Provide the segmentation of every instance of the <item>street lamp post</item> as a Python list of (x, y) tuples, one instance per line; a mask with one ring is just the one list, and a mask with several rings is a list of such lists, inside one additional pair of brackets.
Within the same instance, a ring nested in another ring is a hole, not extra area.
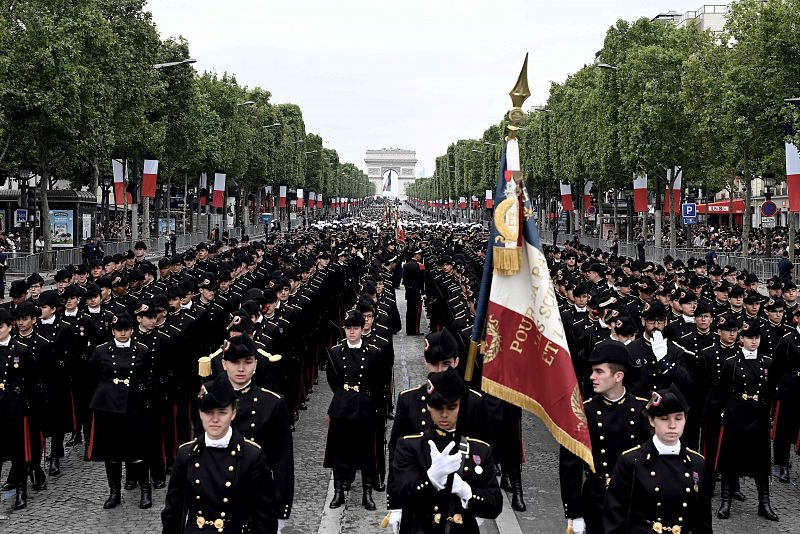
[[(775, 175), (771, 170), (769, 170), (763, 173), (762, 178), (765, 190), (764, 193), (765, 197), (765, 201), (770, 202), (773, 193), (772, 189), (774, 185)], [(772, 258), (772, 227), (766, 227), (766, 243), (765, 258)]]

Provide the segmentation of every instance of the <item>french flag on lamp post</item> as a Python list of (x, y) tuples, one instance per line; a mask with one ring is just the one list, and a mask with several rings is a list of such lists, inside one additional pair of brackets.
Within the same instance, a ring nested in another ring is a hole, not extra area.
[[(682, 167), (676, 167), (673, 169), (667, 169), (667, 181), (665, 193), (664, 212), (667, 215), (670, 211), (671, 205), (673, 210), (678, 216), (680, 213), (680, 200), (682, 185)], [(672, 181), (674, 175), (675, 179), (672, 188), (672, 193), (670, 196), (669, 185), (670, 181)]]
[(159, 162), (156, 160), (151, 160), (145, 159), (144, 163), (142, 179), (141, 194), (141, 198), (154, 198), (155, 196)]
[(222, 208), (224, 205), (224, 201), (226, 178), (226, 173), (215, 173), (214, 178), (214, 185), (212, 199), (212, 208)]
[(574, 207), (573, 205), (572, 198), (571, 185), (568, 183), (560, 183), (560, 193), (562, 206), (565, 211), (573, 211)]
[(304, 201), (304, 193), (303, 189), (298, 188), (297, 191), (297, 210), (299, 211), (303, 209)]
[(129, 203), (131, 199), (130, 193), (126, 193), (127, 173), (128, 175), (127, 165), (120, 159), (113, 159), (112, 164), (114, 191), (115, 204), (119, 206), (124, 206), (126, 195)]
[(594, 185), (592, 181), (587, 181), (584, 186), (583, 197), (583, 208), (585, 212), (591, 205), (591, 190)]
[(286, 208), (286, 204), (287, 186), (281, 185), (279, 188), (279, 208)]
[[(800, 212), (800, 154), (797, 147), (794, 143), (786, 141), (785, 146), (786, 171), (789, 201), (789, 212)], [(796, 133), (796, 128), (790, 123), (785, 125), (785, 133), (787, 137), (795, 137)], [(800, 106), (800, 99), (796, 98), (786, 99), (787, 103), (792, 105), (795, 109)]]
[(493, 191), (489, 189), (488, 188), (485, 192), (485, 208), (489, 209), (493, 208)]
[(205, 207), (207, 203), (207, 194), (208, 196), (207, 188), (207, 184), (208, 180), (207, 177), (207, 173), (203, 172), (200, 176), (199, 185), (199, 191), (205, 190), (205, 193), (200, 195), (199, 201), (201, 207)]
[(648, 201), (647, 178), (647, 174), (636, 176), (633, 181), (634, 195), (634, 211), (638, 213), (648, 212)]

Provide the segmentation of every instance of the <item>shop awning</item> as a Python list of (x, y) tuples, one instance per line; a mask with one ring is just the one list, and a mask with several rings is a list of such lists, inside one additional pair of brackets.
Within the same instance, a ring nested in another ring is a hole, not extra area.
[[(697, 204), (697, 214), (704, 214), (715, 215), (718, 214), (731, 214), (731, 202), (727, 200), (720, 201), (706, 204)], [(744, 214), (745, 210), (744, 199), (733, 199), (732, 204), (734, 214)]]

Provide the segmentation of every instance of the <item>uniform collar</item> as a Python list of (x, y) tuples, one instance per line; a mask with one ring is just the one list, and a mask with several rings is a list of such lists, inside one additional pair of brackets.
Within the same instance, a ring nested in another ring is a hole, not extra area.
[(660, 441), (658, 437), (654, 435), (652, 439), (653, 444), (660, 455), (664, 456), (669, 455), (679, 455), (681, 450), (681, 446), (680, 439), (675, 445), (671, 446), (667, 445)]
[(356, 344), (351, 344), (348, 339), (346, 341), (347, 347), (353, 349), (359, 349), (361, 348), (363, 343), (363, 339), (359, 339), (359, 342)]
[(226, 448), (229, 446), (232, 436), (233, 431), (232, 427), (229, 427), (226, 433), (222, 438), (215, 440), (210, 438), (206, 432), (204, 438), (206, 447), (215, 448)]

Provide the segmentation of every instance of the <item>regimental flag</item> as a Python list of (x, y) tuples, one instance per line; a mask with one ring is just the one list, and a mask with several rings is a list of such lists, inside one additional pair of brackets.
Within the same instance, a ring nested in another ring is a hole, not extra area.
[[(680, 215), (680, 200), (682, 185), (682, 167), (676, 167), (673, 169), (667, 169), (667, 181), (664, 199), (664, 213), (669, 214), (671, 205), (676, 215)], [(670, 195), (669, 184), (673, 177), (675, 176), (671, 194)]]
[[(568, 348), (555, 294), (533, 216), (532, 204), (523, 181), (516, 185), (514, 178), (521, 174), (518, 141), (509, 139), (504, 147), (495, 199), (494, 221), (488, 247), (480, 302), (475, 328), (486, 327), (482, 389), (497, 397), (534, 413), (543, 421), (558, 443), (583, 460), (593, 469), (591, 443), (581, 395)], [(488, 291), (488, 304), (484, 296)]]
[(279, 208), (286, 208), (286, 204), (287, 186), (281, 185), (279, 188)]
[(647, 178), (647, 174), (634, 176), (633, 184), (634, 194), (634, 211), (638, 213), (644, 213), (648, 212), (648, 201)]
[(560, 183), (560, 194), (562, 207), (564, 211), (573, 211), (574, 208), (572, 199), (571, 186), (569, 183)]
[(115, 206), (123, 206), (127, 200), (128, 205), (132, 203), (132, 197), (130, 193), (126, 192), (126, 185), (128, 181), (128, 173), (127, 162), (120, 159), (113, 159), (112, 164)]
[(215, 173), (212, 200), (212, 208), (223, 208), (225, 201), (226, 173)]
[(145, 159), (144, 162), (142, 179), (141, 194), (141, 198), (155, 198), (158, 170), (158, 160), (151, 160)]

